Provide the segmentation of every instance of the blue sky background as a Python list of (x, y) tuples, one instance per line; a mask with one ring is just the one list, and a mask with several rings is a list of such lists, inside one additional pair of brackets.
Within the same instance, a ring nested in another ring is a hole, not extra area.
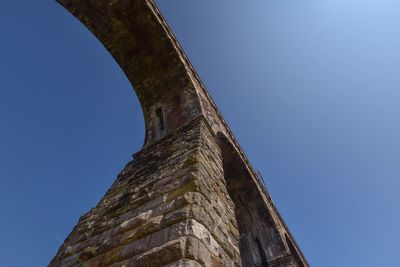
[[(312, 266), (328, 267), (367, 266), (400, 266), (399, 252), (400, 222), (400, 2), (396, 0), (254, 0), (250, 1), (228, 0), (211, 1), (158, 0), (160, 6), (200, 75), (233, 129), (256, 169), (262, 172), (276, 203)], [(46, 266), (81, 215), (95, 205), (131, 157), (142, 146), (144, 133), (143, 117), (135, 94), (120, 69), (100, 43), (75, 19), (53, 1), (3, 1), (0, 10), (0, 249), (1, 267), (33, 267)]]

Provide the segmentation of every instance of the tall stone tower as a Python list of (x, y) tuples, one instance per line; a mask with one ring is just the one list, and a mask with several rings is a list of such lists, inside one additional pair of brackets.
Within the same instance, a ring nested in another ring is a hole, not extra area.
[(127, 165), (96, 207), (82, 217), (48, 266), (54, 267), (135, 267), (188, 266), (193, 267), (242, 266), (246, 267), (259, 266), (304, 267), (308, 264), (274, 205), (266, 189), (252, 167), (221, 114), (202, 83), (153, 0), (57, 0), (83, 23), (105, 46), (119, 64), (132, 84), (140, 100), (145, 119), (146, 131), (144, 146)]

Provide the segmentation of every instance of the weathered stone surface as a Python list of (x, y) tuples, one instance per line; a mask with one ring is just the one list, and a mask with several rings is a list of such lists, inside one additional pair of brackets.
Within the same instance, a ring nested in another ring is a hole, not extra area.
[(298, 267), (309, 266), (273, 203), (266, 189), (253, 169), (228, 126), (152, 0), (57, 0), (85, 24), (103, 43), (118, 62), (133, 85), (141, 103), (146, 123), (146, 138), (144, 147), (124, 169), (96, 207), (81, 217), (72, 232), (61, 247), (49, 266), (54, 267), (81, 266), (146, 267), (171, 266), (275, 266)]
[[(192, 260), (204, 266), (240, 266), (244, 259), (239, 244), (241, 236), (247, 238), (246, 232), (241, 233), (237, 223), (237, 209), (227, 189), (222, 153), (218, 141), (204, 119), (199, 119), (136, 155), (134, 160), (123, 170), (116, 181), (97, 206), (80, 219), (79, 223), (60, 249), (50, 266), (67, 266), (82, 263), (95, 266), (107, 266), (127, 264), (131, 266), (160, 266), (179, 261), (183, 258)], [(260, 247), (248, 247), (249, 254), (256, 258), (260, 258)], [(150, 258), (153, 263), (149, 265)], [(247, 212), (252, 212), (250, 207)]]
[(185, 259), (175, 262), (171, 263), (164, 266), (165, 267), (201, 267), (202, 265), (197, 262), (193, 260)]
[[(237, 228), (233, 205), (223, 183), (223, 174), (221, 162), (215, 165), (215, 169), (203, 173), (200, 162), (205, 159), (201, 148), (205, 145), (203, 131), (207, 131), (212, 135), (204, 120), (198, 119), (178, 133), (172, 135), (150, 148), (136, 155), (98, 205), (82, 218), (60, 250), (50, 266), (59, 266), (60, 263), (65, 264), (76, 257), (82, 262), (99, 266), (106, 266), (129, 260), (140, 266), (154, 255), (162, 253), (173, 254), (182, 246), (182, 254), (202, 264), (211, 264), (211, 257), (224, 258), (233, 265), (240, 265)], [(177, 258), (162, 256), (173, 261), (180, 261), (179, 254)], [(215, 190), (223, 192), (215, 195)], [(165, 247), (166, 243), (175, 245)], [(163, 259), (162, 264), (169, 264)]]

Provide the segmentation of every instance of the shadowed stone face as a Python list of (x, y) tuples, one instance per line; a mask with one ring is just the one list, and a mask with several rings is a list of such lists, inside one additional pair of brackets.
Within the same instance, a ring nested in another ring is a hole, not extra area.
[(57, 0), (86, 25), (105, 46), (121, 67), (136, 91), (143, 110), (146, 126), (144, 147), (124, 169), (96, 207), (82, 217), (49, 265), (53, 267), (104, 266), (120, 267), (203, 266), (209, 267), (226, 266), (239, 266), (302, 267), (308, 265), (270, 197), (216, 106), (152, 0)]

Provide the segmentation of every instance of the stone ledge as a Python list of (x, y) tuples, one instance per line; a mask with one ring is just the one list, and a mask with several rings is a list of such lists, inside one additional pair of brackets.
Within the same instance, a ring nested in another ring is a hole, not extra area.
[(278, 258), (268, 262), (268, 264), (264, 267), (298, 267), (298, 266), (295, 260), (292, 255), (288, 255), (280, 258)]

